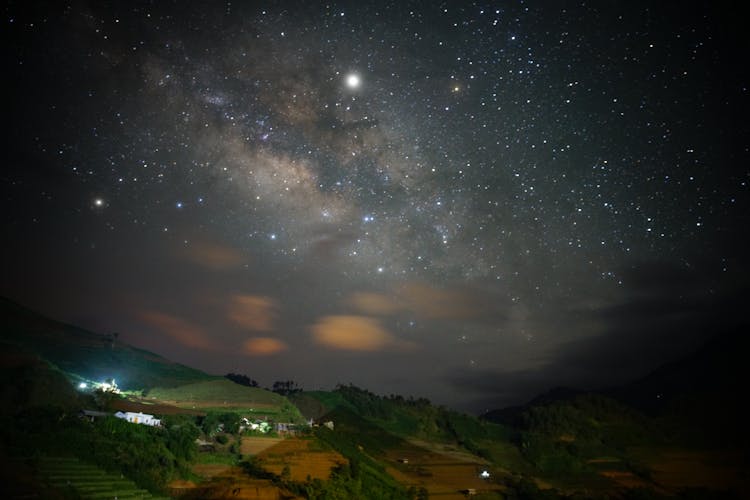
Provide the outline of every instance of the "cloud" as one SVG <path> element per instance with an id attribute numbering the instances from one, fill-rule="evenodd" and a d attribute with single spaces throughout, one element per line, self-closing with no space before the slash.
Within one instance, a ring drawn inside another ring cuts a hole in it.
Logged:
<path id="1" fill-rule="evenodd" d="M 288 349 L 288 345 L 284 342 L 275 338 L 269 337 L 253 337 L 244 342 L 243 349 L 246 354 L 253 356 L 266 356 L 273 355 Z"/>
<path id="2" fill-rule="evenodd" d="M 210 337 L 201 328 L 190 323 L 178 317 L 155 311 L 144 311 L 139 314 L 140 318 L 147 323 L 155 327 L 175 340 L 179 343 L 188 347 L 198 349 L 215 349 L 216 345 Z"/>
<path id="3" fill-rule="evenodd" d="M 379 351 L 391 348 L 402 349 L 414 348 L 414 344 L 397 338 L 382 327 L 377 319 L 364 316 L 346 315 L 334 315 L 320 318 L 311 328 L 314 340 L 319 344 L 333 349 L 342 350 L 368 352 Z"/>
<path id="4" fill-rule="evenodd" d="M 235 295 L 230 298 L 230 302 L 228 308 L 228 316 L 230 320 L 243 327 L 253 331 L 269 331 L 273 329 L 273 325 L 277 315 L 276 312 L 277 306 L 274 300 L 268 297 L 253 295 Z"/>
<path id="5" fill-rule="evenodd" d="M 209 242 L 195 242 L 185 249 L 182 254 L 184 258 L 203 267 L 214 270 L 224 270 L 236 268 L 247 261 L 246 257 L 236 249 L 227 246 Z"/>
<path id="6" fill-rule="evenodd" d="M 470 294 L 464 291 L 442 289 L 414 282 L 404 284 L 397 291 L 399 298 L 405 301 L 407 307 L 423 317 L 431 319 L 450 319 L 454 320 L 465 319 L 475 319 L 485 313 L 476 299 Z"/>
<path id="7" fill-rule="evenodd" d="M 498 303 L 491 303 L 487 297 L 477 291 L 462 289 L 446 289 L 415 282 L 408 282 L 394 288 L 390 295 L 376 292 L 354 292 L 345 302 L 359 312 L 370 315 L 383 316 L 389 316 L 404 312 L 410 312 L 424 319 L 441 320 L 478 320 L 490 316 L 498 320 Z"/>
<path id="8" fill-rule="evenodd" d="M 349 297 L 348 301 L 349 305 L 353 306 L 358 311 L 371 315 L 390 315 L 398 312 L 403 309 L 403 305 L 398 303 L 390 297 L 383 294 L 372 292 L 355 292 Z"/>
<path id="9" fill-rule="evenodd" d="M 597 301 L 587 295 L 579 298 L 577 302 L 596 306 L 555 311 L 553 323 L 540 324 L 540 328 L 568 338 L 543 355 L 540 366 L 532 368 L 477 370 L 458 370 L 447 375 L 449 382 L 459 390 L 479 394 L 497 407 L 522 402 L 557 385 L 564 385 L 581 389 L 595 389 L 626 384 L 646 375 L 664 363 L 686 356 L 699 349 L 710 338 L 747 323 L 746 305 L 750 300 L 750 290 L 742 286 L 743 279 L 733 286 L 731 277 L 707 267 L 685 268 L 664 261 L 633 264 L 622 272 L 624 288 L 619 296 L 609 301 Z M 595 327 L 586 336 L 575 333 L 583 328 L 588 329 Z"/>

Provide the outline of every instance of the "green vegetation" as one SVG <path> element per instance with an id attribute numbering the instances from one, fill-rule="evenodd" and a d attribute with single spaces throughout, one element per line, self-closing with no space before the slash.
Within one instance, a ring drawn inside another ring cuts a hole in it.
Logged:
<path id="1" fill-rule="evenodd" d="M 518 444 L 524 456 L 540 471 L 553 477 L 596 472 L 587 464 L 589 460 L 601 457 L 615 457 L 615 461 L 627 461 L 626 447 L 642 444 L 658 442 L 658 437 L 650 430 L 651 426 L 647 418 L 605 396 L 586 394 L 571 399 L 528 408 L 522 415 L 521 431 L 518 437 Z"/>
<path id="2" fill-rule="evenodd" d="M 320 391 L 303 393 L 293 398 L 294 403 L 301 402 L 302 407 L 309 410 L 315 407 L 310 398 L 316 401 L 325 408 L 326 418 L 332 410 L 347 410 L 374 424 L 388 435 L 377 437 L 382 442 L 387 442 L 395 436 L 420 438 L 429 441 L 456 444 L 470 452 L 491 460 L 494 453 L 499 453 L 498 443 L 508 443 L 513 435 L 511 430 L 499 424 L 483 421 L 471 416 L 440 407 L 435 407 L 426 399 L 405 398 L 395 395 L 384 397 L 350 385 L 337 387 L 335 391 L 329 392 Z M 338 427 L 340 421 L 334 419 Z"/>

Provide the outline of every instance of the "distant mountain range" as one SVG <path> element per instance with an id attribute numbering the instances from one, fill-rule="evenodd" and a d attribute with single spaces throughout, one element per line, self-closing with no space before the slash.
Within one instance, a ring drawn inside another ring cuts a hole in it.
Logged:
<path id="1" fill-rule="evenodd" d="M 731 429 L 741 429 L 744 412 L 744 381 L 748 378 L 747 357 L 750 352 L 750 328 L 744 327 L 717 334 L 690 356 L 661 366 L 643 378 L 622 386 L 602 389 L 592 393 L 611 398 L 626 406 L 655 417 L 675 417 L 682 421 L 691 421 L 694 428 Z M 523 405 L 489 411 L 480 417 L 485 420 L 517 427 L 522 415 L 531 408 L 574 400 L 587 393 L 573 388 L 557 387 L 536 397 Z"/>

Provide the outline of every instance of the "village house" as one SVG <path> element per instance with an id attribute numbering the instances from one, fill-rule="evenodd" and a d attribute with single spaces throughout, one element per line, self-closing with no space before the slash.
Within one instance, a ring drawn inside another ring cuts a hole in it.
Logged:
<path id="1" fill-rule="evenodd" d="M 138 413 L 132 412 L 123 412 L 119 411 L 114 414 L 115 417 L 120 418 L 132 423 L 153 426 L 157 427 L 161 426 L 161 420 L 156 418 L 152 415 L 139 412 Z"/>

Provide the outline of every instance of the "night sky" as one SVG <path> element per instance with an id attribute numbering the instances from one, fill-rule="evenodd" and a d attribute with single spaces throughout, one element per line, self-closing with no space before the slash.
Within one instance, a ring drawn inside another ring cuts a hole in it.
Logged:
<path id="1" fill-rule="evenodd" d="M 698 347 L 705 339 L 747 319 L 750 154 L 748 40 L 737 12 L 719 6 L 656 2 L 161 2 L 8 2 L 3 10 L 4 139 L 2 177 L 2 295 L 48 316 L 102 333 L 119 332 L 126 342 L 212 373 L 243 372 L 264 385 L 291 378 L 309 390 L 350 382 L 381 394 L 400 393 L 475 412 L 521 402 L 557 385 L 593 388 L 626 382 Z"/>

